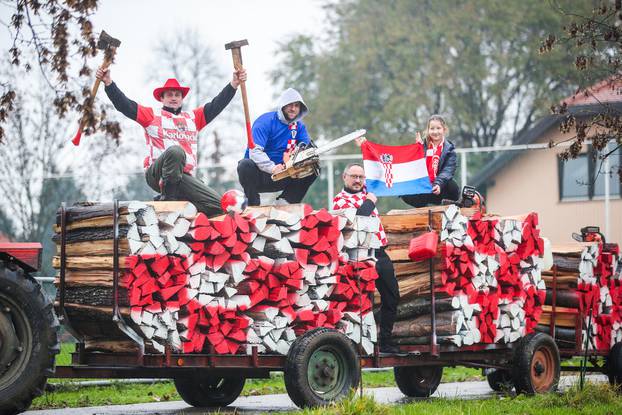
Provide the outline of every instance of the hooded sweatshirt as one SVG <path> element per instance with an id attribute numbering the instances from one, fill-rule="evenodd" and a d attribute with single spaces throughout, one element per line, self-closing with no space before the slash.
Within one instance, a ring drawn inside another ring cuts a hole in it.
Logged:
<path id="1" fill-rule="evenodd" d="M 277 100 L 277 110 L 266 113 L 257 118 L 252 127 L 252 134 L 255 146 L 252 150 L 246 149 L 245 158 L 251 158 L 260 170 L 270 174 L 275 165 L 283 162 L 283 155 L 286 150 L 301 142 L 308 144 L 310 140 L 306 128 L 301 119 L 308 113 L 308 109 L 299 92 L 292 88 L 287 88 Z M 283 107 L 294 102 L 301 102 L 300 114 L 293 120 L 288 123 L 282 110 Z"/>

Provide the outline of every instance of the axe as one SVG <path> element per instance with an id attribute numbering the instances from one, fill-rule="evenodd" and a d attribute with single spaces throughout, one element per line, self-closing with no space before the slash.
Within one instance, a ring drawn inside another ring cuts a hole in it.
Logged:
<path id="1" fill-rule="evenodd" d="M 112 37 L 102 30 L 96 46 L 99 49 L 104 51 L 104 59 L 101 67 L 105 70 L 109 67 L 113 60 L 117 49 L 121 44 L 120 40 Z M 78 130 L 72 141 L 74 145 L 78 146 L 80 142 L 82 132 L 86 122 L 86 117 L 83 115 L 80 122 Z M 96 79 L 91 91 L 89 99 L 92 103 L 95 97 L 101 82 L 99 79 Z"/>
<path id="2" fill-rule="evenodd" d="M 247 94 L 245 84 L 245 82 L 240 82 L 246 125 L 247 139 L 247 145 L 250 150 L 255 147 L 252 136 Z M 242 62 L 241 47 L 248 45 L 248 41 L 245 39 L 243 40 L 235 41 L 225 44 L 225 49 L 232 51 L 233 64 L 236 71 L 242 69 Z"/>

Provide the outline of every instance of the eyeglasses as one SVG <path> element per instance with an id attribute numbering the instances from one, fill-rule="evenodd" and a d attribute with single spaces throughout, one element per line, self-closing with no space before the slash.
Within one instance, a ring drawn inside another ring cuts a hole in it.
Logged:
<path id="1" fill-rule="evenodd" d="M 365 175 L 355 175 L 347 174 L 347 176 L 355 180 L 365 180 Z"/>

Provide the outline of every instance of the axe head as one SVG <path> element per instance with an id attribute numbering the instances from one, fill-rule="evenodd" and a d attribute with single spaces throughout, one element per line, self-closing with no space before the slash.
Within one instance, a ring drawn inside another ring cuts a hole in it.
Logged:
<path id="1" fill-rule="evenodd" d="M 246 39 L 242 39 L 244 40 L 235 41 L 225 44 L 225 48 L 226 50 L 240 48 L 243 46 L 249 45 L 248 44 L 248 40 Z"/>
<path id="2" fill-rule="evenodd" d="M 121 42 L 120 40 L 113 37 L 108 34 L 104 31 L 102 30 L 96 45 L 98 49 L 105 50 L 109 48 L 114 47 L 116 48 L 120 46 Z"/>

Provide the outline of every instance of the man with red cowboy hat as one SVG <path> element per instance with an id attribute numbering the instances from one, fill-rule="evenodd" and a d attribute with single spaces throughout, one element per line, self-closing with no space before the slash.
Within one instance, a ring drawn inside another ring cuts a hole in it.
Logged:
<path id="1" fill-rule="evenodd" d="M 159 200 L 189 200 L 200 210 L 209 216 L 221 213 L 220 195 L 191 174 L 198 163 L 196 157 L 198 132 L 216 117 L 228 104 L 234 96 L 240 83 L 246 80 L 246 73 L 244 69 L 234 72 L 232 79 L 214 99 L 203 106 L 190 111 L 182 111 L 182 103 L 190 88 L 183 86 L 174 78 L 168 79 L 164 85 L 155 89 L 153 93 L 154 98 L 163 104 L 161 110 L 143 106 L 127 98 L 112 80 L 109 69 L 98 68 L 97 78 L 104 82 L 106 94 L 117 110 L 138 123 L 144 128 L 148 150 L 148 154 L 144 161 L 145 173 L 147 184 L 155 191 L 161 194 Z"/>

